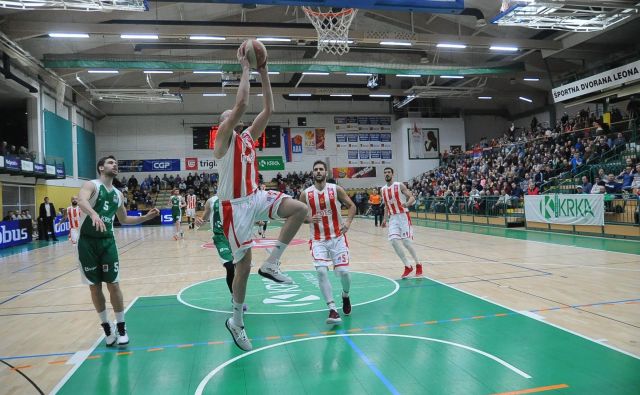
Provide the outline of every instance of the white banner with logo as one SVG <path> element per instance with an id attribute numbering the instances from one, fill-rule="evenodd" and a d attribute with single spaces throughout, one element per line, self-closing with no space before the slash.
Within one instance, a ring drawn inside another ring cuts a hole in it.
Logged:
<path id="1" fill-rule="evenodd" d="M 551 194 L 549 195 L 525 196 L 525 215 L 527 221 L 558 224 L 577 225 L 591 225 L 604 226 L 604 195 L 600 194 Z"/>
<path id="2" fill-rule="evenodd" d="M 640 79 L 640 60 L 629 64 L 597 74 L 593 76 L 576 81 L 566 85 L 561 86 L 552 90 L 552 94 L 555 102 L 560 102 L 594 92 Z"/>

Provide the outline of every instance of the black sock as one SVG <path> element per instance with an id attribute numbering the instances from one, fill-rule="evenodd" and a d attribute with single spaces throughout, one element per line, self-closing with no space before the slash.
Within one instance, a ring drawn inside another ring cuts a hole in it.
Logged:
<path id="1" fill-rule="evenodd" d="M 231 293 L 233 293 L 232 286 L 235 273 L 235 267 L 232 261 L 230 261 L 223 264 L 226 270 L 226 281 L 229 289 Z"/>

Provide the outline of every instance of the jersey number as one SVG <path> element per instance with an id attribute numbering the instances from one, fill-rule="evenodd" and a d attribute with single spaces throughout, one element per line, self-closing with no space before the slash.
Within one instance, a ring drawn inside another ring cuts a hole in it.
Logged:
<path id="1" fill-rule="evenodd" d="M 109 209 L 108 205 L 108 201 L 105 201 L 103 206 L 103 210 L 106 211 L 110 210 Z"/>

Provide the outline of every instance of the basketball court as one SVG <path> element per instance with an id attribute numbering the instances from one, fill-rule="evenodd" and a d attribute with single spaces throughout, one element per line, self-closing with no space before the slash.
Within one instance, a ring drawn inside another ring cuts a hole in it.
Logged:
<path id="1" fill-rule="evenodd" d="M 25 137 L 18 142 L 38 154 L 30 168 L 5 166 L 5 151 L 0 158 L 0 207 L 35 208 L 46 194 L 61 208 L 86 180 L 95 178 L 96 158 L 114 154 L 124 176 L 223 172 L 212 153 L 219 114 L 234 106 L 242 70 L 235 51 L 251 38 L 249 63 L 256 69 L 262 58 L 259 41 L 266 46 L 275 110 L 257 146 L 260 172 L 268 183 L 280 173 L 311 172 L 311 163 L 319 159 L 345 189 L 361 191 L 384 185 L 383 167 L 395 167 L 398 181 L 405 182 L 441 165 L 445 153 L 464 152 L 470 145 L 527 127 L 531 118 L 540 117 L 540 127 L 553 128 L 563 100 L 552 100 L 552 90 L 562 84 L 637 61 L 637 50 L 628 40 L 639 35 L 640 3 L 608 0 L 594 7 L 591 1 L 371 0 L 342 1 L 248 0 L 191 1 L 0 0 L 0 48 L 3 58 L 0 94 L 1 116 L 24 113 Z M 372 217 L 357 216 L 349 232 L 352 313 L 338 325 L 326 325 L 327 309 L 310 256 L 308 226 L 304 224 L 282 257 L 282 268 L 295 282 L 279 285 L 256 274 L 284 223 L 271 220 L 265 238 L 256 238 L 244 320 L 254 350 L 241 352 L 224 324 L 231 313 L 231 298 L 208 225 L 191 231 L 183 221 L 184 239 L 174 241 L 165 210 L 156 225 L 120 227 L 115 230 L 130 344 L 107 348 L 87 286 L 82 284 L 76 248 L 63 237 L 59 243 L 36 241 L 0 250 L 0 394 L 342 394 L 640 394 L 640 242 L 627 197 L 617 216 L 628 220 L 614 237 L 594 237 L 572 231 L 561 233 L 506 226 L 487 226 L 469 223 L 413 218 L 415 249 L 424 266 L 424 276 L 400 278 L 404 266 L 387 239 L 387 229 L 375 226 Z M 631 79 L 608 94 L 597 89 L 568 99 L 566 111 L 579 112 L 585 105 L 602 117 L 639 90 Z M 252 71 L 245 122 L 247 126 L 264 107 L 263 75 Z M 329 274 L 340 312 L 340 278 Z"/>
<path id="2" fill-rule="evenodd" d="M 207 248 L 208 230 L 190 231 L 183 242 L 167 242 L 171 230 L 165 227 L 127 229 L 118 232 L 122 264 L 122 285 L 128 306 L 127 323 L 132 341 L 126 348 L 106 348 L 98 333 L 85 287 L 78 284 L 73 248 L 66 242 L 3 258 L 3 358 L 44 390 L 62 394 L 91 393 L 173 394 L 210 393 L 326 393 L 327 388 L 342 388 L 345 393 L 467 393 L 488 394 L 528 390 L 535 392 L 631 394 L 640 386 L 637 336 L 640 299 L 637 292 L 640 261 L 635 241 L 610 240 L 590 247 L 578 247 L 592 239 L 577 235 L 552 243 L 535 240 L 539 232 L 510 230 L 520 238 L 491 235 L 481 226 L 453 230 L 416 225 L 416 249 L 427 260 L 425 278 L 398 279 L 402 266 L 386 241 L 385 230 L 373 227 L 371 220 L 359 219 L 349 233 L 354 273 L 352 291 L 353 313 L 338 326 L 325 325 L 326 310 L 311 266 L 306 242 L 291 247 L 283 266 L 295 279 L 295 285 L 276 284 L 250 275 L 246 324 L 255 349 L 245 354 L 236 348 L 223 323 L 229 312 L 229 294 L 214 252 Z M 30 393 L 34 388 L 13 370 L 6 369 L 1 373 L 6 393 Z M 308 232 L 304 228 L 298 239 L 304 241 Z M 589 256 L 588 260 L 576 260 L 575 256 Z M 31 328 L 29 334 L 14 328 Z"/>

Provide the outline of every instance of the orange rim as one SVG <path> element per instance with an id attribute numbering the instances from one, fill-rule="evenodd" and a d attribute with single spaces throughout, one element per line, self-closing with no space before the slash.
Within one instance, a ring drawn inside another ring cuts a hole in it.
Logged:
<path id="1" fill-rule="evenodd" d="M 303 11 L 307 14 L 312 15 L 318 17 L 330 18 L 339 17 L 350 14 L 354 12 L 354 8 L 348 8 L 343 10 L 343 11 L 335 13 L 331 12 L 318 12 L 314 11 L 310 8 L 305 6 L 302 6 Z"/>

